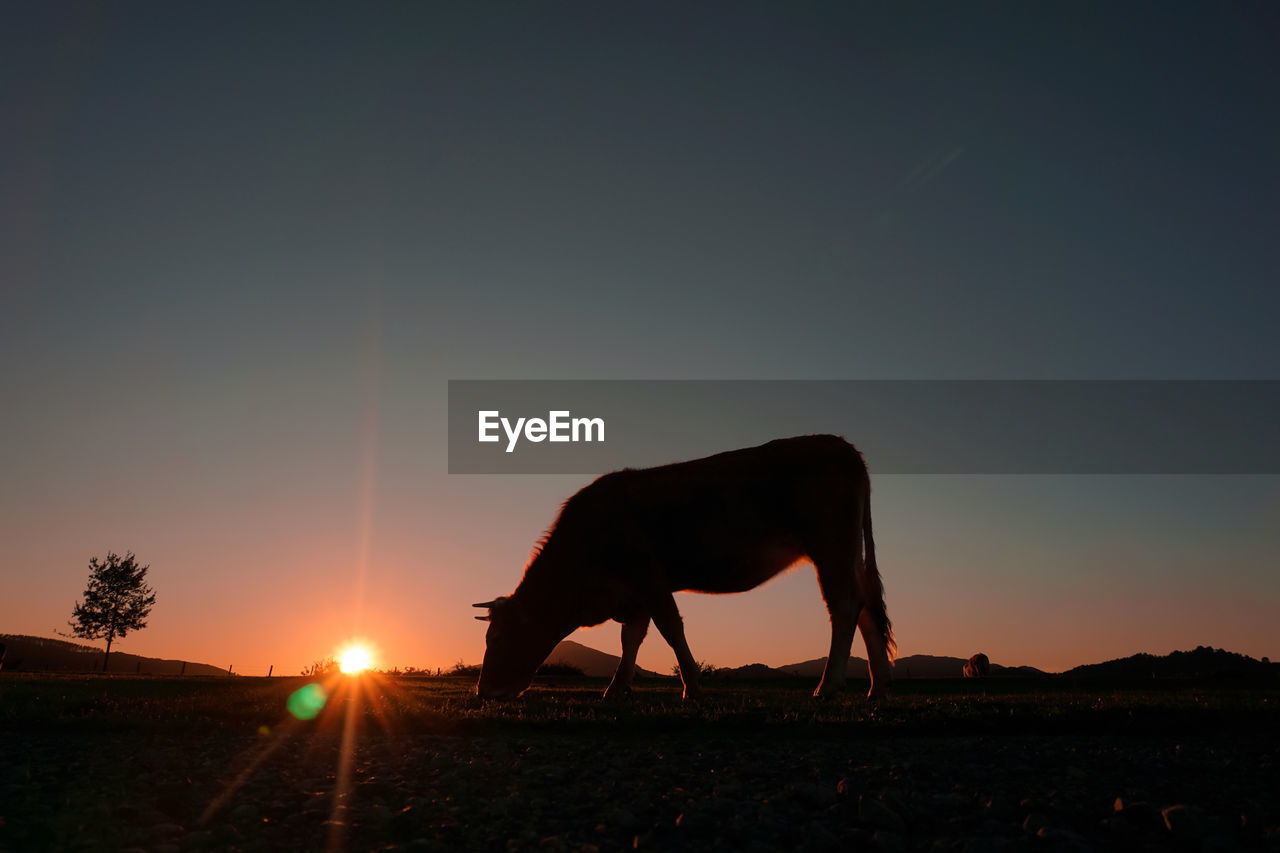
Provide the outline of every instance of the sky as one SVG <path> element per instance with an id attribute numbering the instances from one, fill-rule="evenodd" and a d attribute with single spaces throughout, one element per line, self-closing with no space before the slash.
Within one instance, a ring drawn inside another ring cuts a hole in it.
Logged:
<path id="1" fill-rule="evenodd" d="M 7 4 L 0 12 L 0 401 L 0 536 L 6 547 L 0 632 L 53 636 L 84 591 L 90 557 L 134 550 L 158 595 L 148 627 L 115 644 L 120 651 L 228 665 L 245 674 L 297 672 L 352 635 L 371 638 L 388 667 L 479 663 L 485 642 L 470 605 L 513 590 L 534 543 L 586 476 L 448 475 L 446 434 L 448 379 L 1277 379 L 1280 251 L 1274 238 L 1280 183 L 1280 17 L 1266 3 L 659 4 Z M 877 550 L 901 654 L 989 655 L 994 662 L 1056 670 L 1109 658 L 1207 645 L 1280 659 L 1280 484 L 1275 476 L 879 476 L 870 457 Z M 722 666 L 790 663 L 825 655 L 830 629 L 812 571 L 801 567 L 746 595 L 678 597 L 694 657 Z M 639 664 L 669 672 L 674 655 L 652 631 Z M 615 624 L 579 632 L 573 639 L 616 653 Z M 814 423 L 809 431 L 859 436 L 857 423 Z M 687 458 L 677 440 L 666 458 L 628 460 L 636 467 Z"/>

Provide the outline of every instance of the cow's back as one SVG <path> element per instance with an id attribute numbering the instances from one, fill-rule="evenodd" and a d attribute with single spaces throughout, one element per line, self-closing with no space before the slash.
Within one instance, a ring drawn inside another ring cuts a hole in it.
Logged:
<path id="1" fill-rule="evenodd" d="M 552 538 L 572 532 L 594 570 L 617 575 L 628 584 L 660 583 L 669 589 L 708 592 L 737 592 L 755 587 L 804 556 L 835 528 L 856 534 L 869 480 L 860 452 L 840 437 L 823 435 L 776 440 L 760 446 L 727 452 L 696 460 L 645 469 L 628 469 L 604 475 L 567 501 Z"/>

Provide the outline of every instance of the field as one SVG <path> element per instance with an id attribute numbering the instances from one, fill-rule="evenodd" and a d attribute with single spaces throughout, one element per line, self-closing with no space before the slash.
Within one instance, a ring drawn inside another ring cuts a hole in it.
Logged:
<path id="1" fill-rule="evenodd" d="M 517 703 L 479 703 L 466 680 L 365 677 L 330 681 L 328 701 L 313 720 L 297 720 L 285 707 L 305 679 L 47 676 L 5 673 L 0 685 L 0 850 L 406 849 L 411 850 L 909 850 L 1280 849 L 1280 692 L 1270 688 L 1187 683 L 1126 685 L 1056 681 L 899 681 L 888 700 L 871 707 L 855 693 L 819 704 L 808 681 L 710 682 L 704 700 L 685 705 L 669 679 L 641 683 L 629 703 L 604 703 L 598 698 L 604 682 L 572 678 L 541 683 Z"/>

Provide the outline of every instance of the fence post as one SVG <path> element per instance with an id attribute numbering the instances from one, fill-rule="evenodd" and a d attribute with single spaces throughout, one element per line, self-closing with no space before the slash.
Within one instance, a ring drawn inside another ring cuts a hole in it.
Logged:
<path id="1" fill-rule="evenodd" d="M 228 675 L 232 675 L 232 665 L 229 665 L 227 671 Z"/>
<path id="2" fill-rule="evenodd" d="M 269 679 L 272 675 L 273 669 L 273 665 L 269 665 L 269 670 L 267 676 Z"/>
<path id="3" fill-rule="evenodd" d="M 179 674 L 180 676 L 185 675 L 185 671 L 187 663 L 184 659 L 181 666 L 181 670 Z"/>

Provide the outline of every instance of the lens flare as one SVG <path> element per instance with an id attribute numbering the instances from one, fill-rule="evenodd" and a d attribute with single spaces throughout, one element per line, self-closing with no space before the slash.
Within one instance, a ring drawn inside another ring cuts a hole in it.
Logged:
<path id="1" fill-rule="evenodd" d="M 315 718 L 323 708 L 327 701 L 328 696 L 323 686 L 317 683 L 310 683 L 299 689 L 290 695 L 287 701 L 287 709 L 296 718 L 302 720 L 310 720 Z"/>

